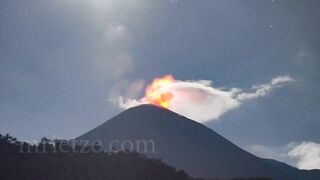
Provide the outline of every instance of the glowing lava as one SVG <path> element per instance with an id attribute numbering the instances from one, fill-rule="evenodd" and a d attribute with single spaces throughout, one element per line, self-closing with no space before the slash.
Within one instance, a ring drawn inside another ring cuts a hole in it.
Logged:
<path id="1" fill-rule="evenodd" d="M 163 77 L 159 78 L 155 78 L 151 84 L 147 86 L 145 93 L 145 98 L 148 102 L 156 105 L 161 106 L 165 108 L 169 108 L 170 103 L 168 102 L 173 98 L 173 94 L 172 93 L 165 90 L 165 87 L 169 85 L 175 81 L 175 79 L 170 75 L 166 75 Z"/>

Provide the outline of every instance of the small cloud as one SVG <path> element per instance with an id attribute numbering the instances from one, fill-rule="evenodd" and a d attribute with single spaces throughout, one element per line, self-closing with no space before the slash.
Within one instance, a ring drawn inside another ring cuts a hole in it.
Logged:
<path id="1" fill-rule="evenodd" d="M 264 96 L 270 92 L 277 87 L 281 87 L 285 83 L 293 81 L 292 77 L 286 76 L 280 76 L 272 79 L 268 84 L 262 84 L 258 86 L 252 86 L 253 92 L 244 92 L 238 88 L 233 88 L 229 90 L 224 90 L 211 86 L 212 82 L 207 80 L 191 81 L 185 81 L 177 80 L 159 89 L 159 91 L 164 92 L 169 92 L 173 94 L 173 97 L 170 101 L 170 105 L 169 109 L 196 121 L 203 123 L 213 120 L 217 120 L 220 116 L 231 110 L 236 108 L 248 100 L 249 100 Z M 148 103 L 144 98 L 138 99 L 134 99 L 119 97 L 118 102 L 119 107 L 124 108 L 124 109 L 142 104 Z"/>
<path id="2" fill-rule="evenodd" d="M 254 145 L 250 145 L 244 148 L 251 153 L 260 157 L 274 159 L 291 165 L 296 167 L 300 169 L 304 169 L 308 170 L 315 169 L 320 169 L 320 144 L 313 142 L 308 141 L 304 142 L 292 142 L 288 144 L 280 146 L 276 146 Z"/>
<path id="3" fill-rule="evenodd" d="M 299 143 L 290 143 L 288 146 L 289 151 L 287 154 L 287 156 L 295 160 L 296 162 L 296 166 L 300 169 L 308 169 L 306 170 L 315 169 L 320 169 L 320 144 L 313 142 L 303 142 Z"/>

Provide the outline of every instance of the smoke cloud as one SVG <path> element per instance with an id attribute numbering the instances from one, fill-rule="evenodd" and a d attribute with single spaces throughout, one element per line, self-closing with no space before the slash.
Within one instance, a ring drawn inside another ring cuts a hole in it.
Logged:
<path id="1" fill-rule="evenodd" d="M 252 87 L 251 92 L 245 92 L 238 88 L 232 88 L 229 90 L 225 90 L 212 86 L 212 82 L 207 80 L 191 81 L 186 81 L 176 80 L 170 84 L 166 86 L 159 89 L 159 91 L 166 92 L 170 92 L 173 94 L 173 98 L 170 101 L 170 105 L 169 109 L 175 112 L 185 116 L 198 122 L 203 123 L 213 120 L 217 120 L 221 116 L 227 112 L 240 106 L 244 103 L 250 100 L 265 96 L 269 93 L 275 88 L 282 87 L 286 83 L 294 81 L 290 76 L 279 76 L 274 78 L 268 83 L 264 84 L 256 85 Z M 149 103 L 143 98 L 139 99 L 135 99 L 125 98 L 120 96 L 118 99 L 118 103 L 119 107 L 125 109 L 142 104 Z"/>

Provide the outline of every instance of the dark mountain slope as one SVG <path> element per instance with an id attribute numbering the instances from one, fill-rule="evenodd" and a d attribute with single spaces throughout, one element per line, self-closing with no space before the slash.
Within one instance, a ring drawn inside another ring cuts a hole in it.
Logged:
<path id="1" fill-rule="evenodd" d="M 178 169 L 183 169 L 189 174 L 195 177 L 200 177 L 213 178 L 217 177 L 221 178 L 244 177 L 271 177 L 275 179 L 300 179 L 305 178 L 298 169 L 289 166 L 283 167 L 271 162 L 257 157 L 241 149 L 212 130 L 201 124 L 184 117 L 166 109 L 152 105 L 143 105 L 126 110 L 103 124 L 76 139 L 81 140 L 101 140 L 104 148 L 110 151 L 110 144 L 117 149 L 121 146 L 116 147 L 111 143 L 116 140 L 120 142 L 127 140 L 134 142 L 141 140 L 153 140 L 155 144 L 155 153 L 149 152 L 145 154 L 150 157 L 159 158 Z"/>

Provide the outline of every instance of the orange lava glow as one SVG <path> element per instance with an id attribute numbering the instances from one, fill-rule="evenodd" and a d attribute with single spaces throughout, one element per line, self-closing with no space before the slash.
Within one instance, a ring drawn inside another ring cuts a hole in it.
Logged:
<path id="1" fill-rule="evenodd" d="M 175 79 L 170 75 L 166 75 L 163 77 L 159 78 L 155 78 L 151 84 L 147 86 L 145 93 L 145 98 L 148 102 L 156 105 L 161 106 L 165 108 L 169 108 L 170 105 L 169 101 L 173 98 L 173 94 L 170 92 L 164 92 L 161 90 L 160 89 L 172 83 Z"/>

